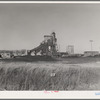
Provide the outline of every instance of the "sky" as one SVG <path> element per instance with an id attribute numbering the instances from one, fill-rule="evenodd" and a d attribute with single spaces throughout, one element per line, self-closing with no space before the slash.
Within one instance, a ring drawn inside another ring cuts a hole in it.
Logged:
<path id="1" fill-rule="evenodd" d="M 54 31 L 56 34 L 57 39 L 57 43 L 59 46 L 59 50 L 62 51 L 66 51 L 66 47 L 69 45 L 74 45 L 74 52 L 77 53 L 82 53 L 85 51 L 91 50 L 91 45 L 90 40 L 93 40 L 92 44 L 93 48 L 93 50 L 98 51 L 100 51 L 100 4 L 42 4 L 44 3 L 38 4 L 33 4 L 35 3 L 29 4 L 18 4 L 14 3 L 16 4 L 0 4 L 0 50 L 12 50 L 25 49 L 29 50 L 34 48 L 38 46 L 43 40 L 44 39 L 44 35 L 48 35 L 52 33 Z"/>

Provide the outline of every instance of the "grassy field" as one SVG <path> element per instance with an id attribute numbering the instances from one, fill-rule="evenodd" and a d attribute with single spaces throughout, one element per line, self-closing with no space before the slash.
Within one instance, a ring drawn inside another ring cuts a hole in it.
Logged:
<path id="1" fill-rule="evenodd" d="M 0 90 L 100 90 L 100 65 L 99 61 L 97 64 L 96 62 L 80 64 L 69 64 L 65 63 L 68 61 L 50 62 L 13 62 L 5 62 L 1 61 L 0 64 Z"/>

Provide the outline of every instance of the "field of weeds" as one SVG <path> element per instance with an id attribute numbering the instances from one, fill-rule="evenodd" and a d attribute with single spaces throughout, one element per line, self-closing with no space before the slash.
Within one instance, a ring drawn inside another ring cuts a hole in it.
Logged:
<path id="1" fill-rule="evenodd" d="M 81 64 L 68 64 L 60 62 L 57 63 L 53 62 L 36 62 L 32 63 L 28 62 L 0 62 L 0 90 L 16 90 L 20 91 L 25 90 L 39 90 L 37 91 L 46 90 L 100 90 L 100 83 L 99 85 L 100 77 L 100 65 L 99 63 Z"/>

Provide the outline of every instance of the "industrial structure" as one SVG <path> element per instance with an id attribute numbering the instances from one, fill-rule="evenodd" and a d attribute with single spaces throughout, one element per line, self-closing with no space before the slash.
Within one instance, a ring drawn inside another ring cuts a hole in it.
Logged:
<path id="1" fill-rule="evenodd" d="M 40 45 L 33 49 L 32 50 L 28 50 L 28 55 L 32 55 L 32 52 L 35 56 L 36 55 L 39 53 L 42 55 L 52 56 L 56 56 L 57 54 L 57 42 L 56 33 L 54 32 L 52 32 L 51 35 L 44 35 L 44 39 L 40 44 Z"/>
<path id="2" fill-rule="evenodd" d="M 21 49 L 23 50 L 0 50 L 0 58 L 12 58 L 18 56 L 23 56 L 27 55 L 27 50 L 25 49 Z"/>
<path id="3" fill-rule="evenodd" d="M 57 41 L 56 34 L 57 33 L 53 32 L 49 35 L 44 35 L 44 39 L 40 44 L 40 45 L 35 48 L 34 48 L 30 50 L 23 49 L 21 50 L 0 50 L 0 59 L 13 58 L 26 58 L 24 59 L 28 58 L 27 59 L 32 57 L 39 59 L 41 59 L 41 57 L 48 57 L 48 56 L 53 58 L 58 57 L 63 57 L 61 58 L 66 57 L 79 57 L 83 56 L 84 57 L 93 56 L 100 55 L 98 51 L 85 51 L 83 55 L 79 54 L 74 54 L 74 45 L 68 45 L 66 49 L 67 49 L 66 52 L 61 52 L 58 50 Z M 39 55 L 41 56 L 36 56 Z"/>
<path id="4" fill-rule="evenodd" d="M 85 51 L 84 53 L 84 57 L 93 56 L 98 56 L 99 54 L 99 52 L 97 51 Z"/>
<path id="5" fill-rule="evenodd" d="M 72 45 L 68 45 L 67 47 L 67 51 L 69 55 L 73 55 L 74 53 L 74 46 Z"/>
<path id="6" fill-rule="evenodd" d="M 44 39 L 40 44 L 40 45 L 35 48 L 31 49 L 32 50 L 27 50 L 27 52 L 26 54 L 26 50 L 22 50 L 21 51 L 19 50 L 18 50 L 14 51 L 16 50 L 12 51 L 14 50 L 11 51 L 7 50 L 9 51 L 5 50 L 1 50 L 0 52 L 1 58 L 11 58 L 14 57 L 12 58 L 19 57 L 23 56 L 24 57 L 25 56 L 26 57 L 35 55 L 34 56 L 40 55 L 43 56 L 48 56 L 55 57 L 53 56 L 59 57 L 60 56 L 61 58 L 62 55 L 66 55 L 66 53 L 60 52 L 58 50 L 57 41 L 56 34 L 57 33 L 53 32 L 49 35 L 44 35 Z"/>

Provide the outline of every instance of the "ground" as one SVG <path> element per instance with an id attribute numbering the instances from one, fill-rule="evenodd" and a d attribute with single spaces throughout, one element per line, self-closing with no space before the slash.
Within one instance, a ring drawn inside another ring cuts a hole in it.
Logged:
<path id="1" fill-rule="evenodd" d="M 19 62 L 13 61 L 0 61 L 0 90 L 67 90 L 65 91 L 72 90 L 100 90 L 100 58 L 98 57 L 90 57 L 88 58 L 64 58 L 63 60 L 57 61 L 41 61 L 27 62 L 23 61 Z"/>

